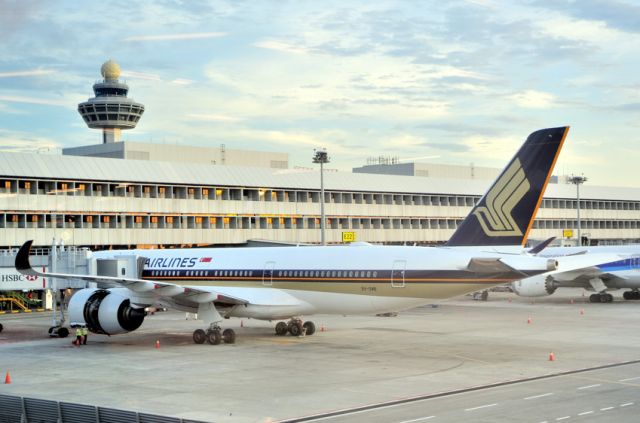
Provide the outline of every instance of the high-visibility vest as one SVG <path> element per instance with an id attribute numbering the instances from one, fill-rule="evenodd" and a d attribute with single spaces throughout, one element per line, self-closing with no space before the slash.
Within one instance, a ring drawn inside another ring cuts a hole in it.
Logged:
<path id="1" fill-rule="evenodd" d="M 83 329 L 81 327 L 77 327 L 79 328 L 76 328 L 76 336 L 82 336 L 83 334 Z"/>
<path id="2" fill-rule="evenodd" d="M 88 329 L 85 327 L 83 327 L 82 329 L 81 327 L 82 333 L 83 336 L 87 336 L 88 334 Z"/>

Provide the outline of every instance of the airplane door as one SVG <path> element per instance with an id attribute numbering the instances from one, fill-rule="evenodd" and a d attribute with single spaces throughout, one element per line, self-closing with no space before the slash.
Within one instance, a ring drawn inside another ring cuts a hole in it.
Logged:
<path id="1" fill-rule="evenodd" d="M 275 262 L 273 261 L 269 261 L 265 263 L 263 273 L 262 281 L 263 285 L 270 286 L 272 285 Z"/>
<path id="2" fill-rule="evenodd" d="M 405 286 L 405 280 L 406 260 L 394 260 L 392 270 L 391 279 L 391 283 L 392 287 L 397 288 L 401 288 Z"/>

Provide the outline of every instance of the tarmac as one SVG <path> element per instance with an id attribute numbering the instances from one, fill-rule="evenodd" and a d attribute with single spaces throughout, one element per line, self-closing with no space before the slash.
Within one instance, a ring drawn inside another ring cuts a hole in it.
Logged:
<path id="1" fill-rule="evenodd" d="M 0 316 L 4 329 L 0 334 L 0 375 L 10 372 L 12 383 L 0 385 L 0 394 L 58 400 L 214 422 L 258 422 L 318 420 L 327 421 L 514 421 L 533 422 L 554 421 L 567 415 L 577 418 L 580 413 L 597 421 L 633 421 L 640 413 L 640 364 L 615 365 L 640 360 L 640 302 L 624 301 L 618 292 L 614 303 L 590 304 L 579 290 L 559 290 L 554 296 L 532 300 L 505 293 L 491 293 L 488 301 L 475 301 L 467 296 L 410 310 L 393 317 L 312 315 L 318 333 L 305 337 L 275 337 L 272 322 L 233 319 L 222 323 L 237 330 L 237 343 L 228 345 L 195 345 L 192 340 L 192 331 L 203 326 L 202 322 L 185 319 L 185 313 L 160 312 L 146 318 L 141 328 L 132 333 L 109 337 L 89 334 L 88 346 L 73 346 L 70 339 L 49 338 L 47 332 L 52 318 L 50 313 L 8 315 Z M 510 381 L 513 385 L 472 389 L 473 395 L 485 395 L 461 400 L 460 394 L 442 396 L 449 400 L 419 402 L 410 399 Z M 412 408 L 396 407 L 377 418 L 349 412 L 363 406 L 382 407 L 392 401 L 408 401 Z M 605 389 L 611 381 L 606 404 L 595 408 L 593 396 L 582 395 L 590 390 L 597 399 L 599 387 L 578 390 L 582 386 L 599 384 Z M 579 375 L 554 377 L 518 384 L 519 380 L 572 371 L 585 371 Z M 523 397 L 542 395 L 544 406 L 522 405 Z M 613 367 L 588 373 L 585 369 L 613 364 Z M 340 409 L 334 418 L 325 414 Z"/>

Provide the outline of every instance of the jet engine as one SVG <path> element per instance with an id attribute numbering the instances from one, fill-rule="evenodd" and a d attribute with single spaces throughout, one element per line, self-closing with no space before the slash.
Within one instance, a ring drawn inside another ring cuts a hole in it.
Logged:
<path id="1" fill-rule="evenodd" d="M 525 297 L 536 297 L 547 296 L 553 294 L 557 288 L 551 276 L 547 275 L 538 275 L 514 282 L 511 285 L 513 290 L 517 295 Z"/>
<path id="2" fill-rule="evenodd" d="M 146 314 L 145 309 L 132 307 L 129 295 L 130 291 L 125 288 L 102 289 L 86 288 L 78 291 L 72 296 L 68 307 L 70 323 L 85 323 L 88 329 L 92 332 L 99 334 L 114 335 L 133 331 L 140 327 Z"/>

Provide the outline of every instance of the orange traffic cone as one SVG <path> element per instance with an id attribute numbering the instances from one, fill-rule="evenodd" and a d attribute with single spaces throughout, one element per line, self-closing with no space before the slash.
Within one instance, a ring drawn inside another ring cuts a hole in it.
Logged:
<path id="1" fill-rule="evenodd" d="M 584 309 L 580 309 L 580 315 L 584 315 Z"/>
<path id="2" fill-rule="evenodd" d="M 527 322 L 527 324 L 531 324 L 532 322 L 532 318 L 530 317 L 528 317 Z"/>
<path id="3" fill-rule="evenodd" d="M 160 348 L 160 342 L 158 339 L 155 344 L 155 348 L 158 349 Z"/>
<path id="4" fill-rule="evenodd" d="M 11 382 L 11 377 L 9 371 L 7 371 L 5 378 L 5 384 L 10 384 Z"/>
<path id="5" fill-rule="evenodd" d="M 553 352 L 550 352 L 549 357 L 549 361 L 555 361 L 555 356 Z"/>
<path id="6" fill-rule="evenodd" d="M 325 332 L 325 326 L 323 325 L 321 325 L 321 330 L 319 331 L 324 332 Z"/>

